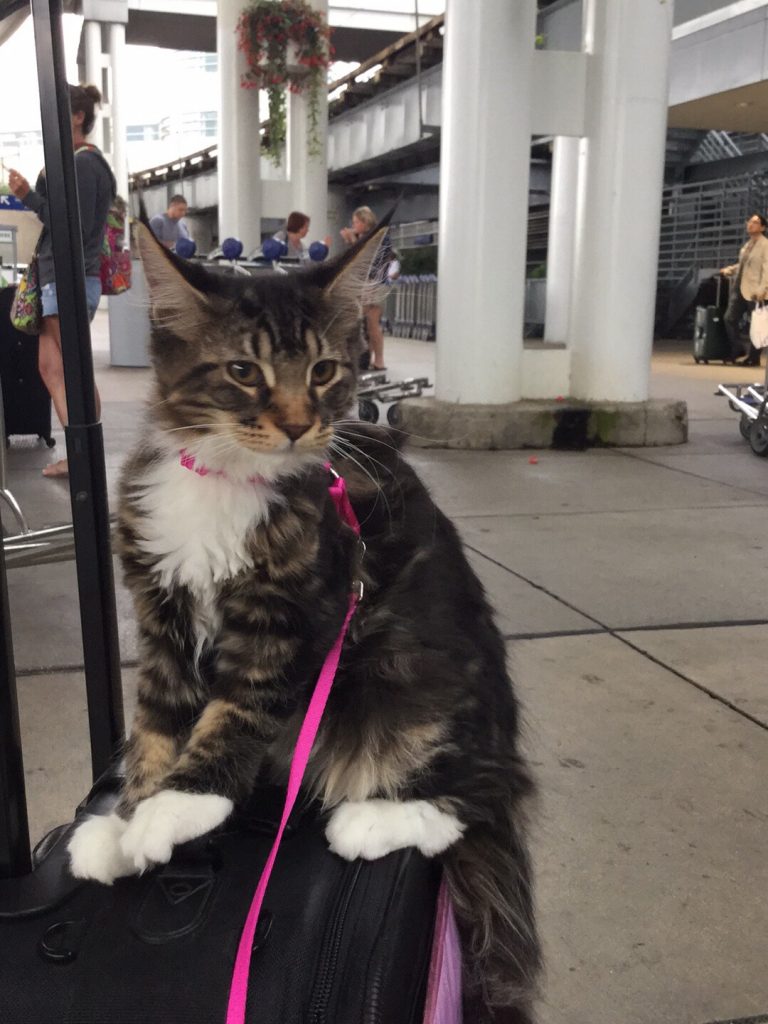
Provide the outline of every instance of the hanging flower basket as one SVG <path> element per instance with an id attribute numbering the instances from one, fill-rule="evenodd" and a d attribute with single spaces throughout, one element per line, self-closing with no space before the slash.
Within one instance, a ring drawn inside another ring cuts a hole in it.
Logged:
<path id="1" fill-rule="evenodd" d="M 312 9 L 305 0 L 254 0 L 241 14 L 237 24 L 238 47 L 244 53 L 248 67 L 241 80 L 241 87 L 251 89 L 265 89 L 268 95 L 269 115 L 264 150 L 275 164 L 280 164 L 286 139 L 286 89 L 298 94 L 306 93 L 308 98 L 308 127 L 307 151 L 310 156 L 319 155 L 321 149 L 320 132 L 320 102 L 323 90 L 327 88 L 327 70 L 331 61 L 330 29 L 323 15 Z"/>

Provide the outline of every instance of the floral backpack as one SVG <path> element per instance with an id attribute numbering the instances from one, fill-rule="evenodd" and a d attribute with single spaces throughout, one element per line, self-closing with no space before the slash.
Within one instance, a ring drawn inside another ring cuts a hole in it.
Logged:
<path id="1" fill-rule="evenodd" d="M 118 295 L 131 288 L 131 254 L 125 247 L 126 216 L 127 204 L 122 197 L 116 194 L 108 211 L 100 258 L 100 274 L 102 295 Z M 95 152 L 104 159 L 98 147 L 87 144 L 76 149 L 75 154 L 85 151 Z"/>
<path id="2" fill-rule="evenodd" d="M 126 222 L 126 203 L 120 196 L 116 196 L 108 212 L 100 260 L 100 272 L 102 295 L 118 295 L 131 288 L 131 254 L 124 246 Z"/>

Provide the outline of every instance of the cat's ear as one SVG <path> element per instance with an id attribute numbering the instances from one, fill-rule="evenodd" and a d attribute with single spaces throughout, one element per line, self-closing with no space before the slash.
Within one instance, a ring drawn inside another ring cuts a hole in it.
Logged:
<path id="1" fill-rule="evenodd" d="M 320 282 L 324 292 L 335 304 L 358 309 L 365 293 L 365 303 L 376 303 L 377 286 L 369 280 L 369 274 L 379 248 L 386 234 L 395 209 L 394 206 L 385 217 L 366 235 L 357 242 L 339 259 L 323 266 Z"/>
<path id="2" fill-rule="evenodd" d="M 193 336 L 210 308 L 209 301 L 205 294 L 192 284 L 185 272 L 184 262 L 167 250 L 156 238 L 146 223 L 140 221 L 136 223 L 135 235 L 142 262 L 150 299 L 150 317 L 155 325 L 169 329 L 182 338 Z"/>
<path id="3" fill-rule="evenodd" d="M 336 302 L 359 302 L 364 289 L 369 286 L 369 274 L 380 245 L 387 231 L 387 227 L 377 227 L 371 233 L 356 243 L 335 268 L 335 272 L 324 288 L 325 294 Z"/>

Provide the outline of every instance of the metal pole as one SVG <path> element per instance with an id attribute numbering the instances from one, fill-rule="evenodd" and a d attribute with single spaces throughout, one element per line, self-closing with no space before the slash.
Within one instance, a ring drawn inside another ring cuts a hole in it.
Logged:
<path id="1" fill-rule="evenodd" d="M 416 70 L 418 97 L 419 119 L 419 136 L 420 140 L 424 136 L 423 123 L 422 89 L 421 70 L 421 43 L 420 24 L 418 0 L 414 0 L 414 4 L 416 25 L 416 38 L 415 42 L 416 58 Z"/>
<path id="2" fill-rule="evenodd" d="M 14 659 L 4 557 L 0 550 L 0 878 L 21 876 L 29 873 L 31 865 L 23 763 L 21 744 Z"/>
<path id="3" fill-rule="evenodd" d="M 101 423 L 97 421 L 90 333 L 85 294 L 85 281 L 79 208 L 61 26 L 62 0 L 31 0 L 39 80 L 48 201 L 59 311 L 69 424 L 65 428 L 71 494 L 93 772 L 94 780 L 106 771 L 124 735 L 124 725 L 115 597 L 109 534 L 106 474 Z"/>

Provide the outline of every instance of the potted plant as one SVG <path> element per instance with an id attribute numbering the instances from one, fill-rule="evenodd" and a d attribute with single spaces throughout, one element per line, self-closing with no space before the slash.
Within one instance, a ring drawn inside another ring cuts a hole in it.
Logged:
<path id="1" fill-rule="evenodd" d="M 269 113 L 264 149 L 275 164 L 280 165 L 286 138 L 286 88 L 295 93 L 306 93 L 308 98 L 308 125 L 307 151 L 311 157 L 320 153 L 320 102 L 322 91 L 327 88 L 327 69 L 331 61 L 330 29 L 323 15 L 316 11 L 304 0 L 253 0 L 238 18 L 238 48 L 243 51 L 249 68 L 240 81 L 243 88 L 265 89 L 268 95 Z"/>

